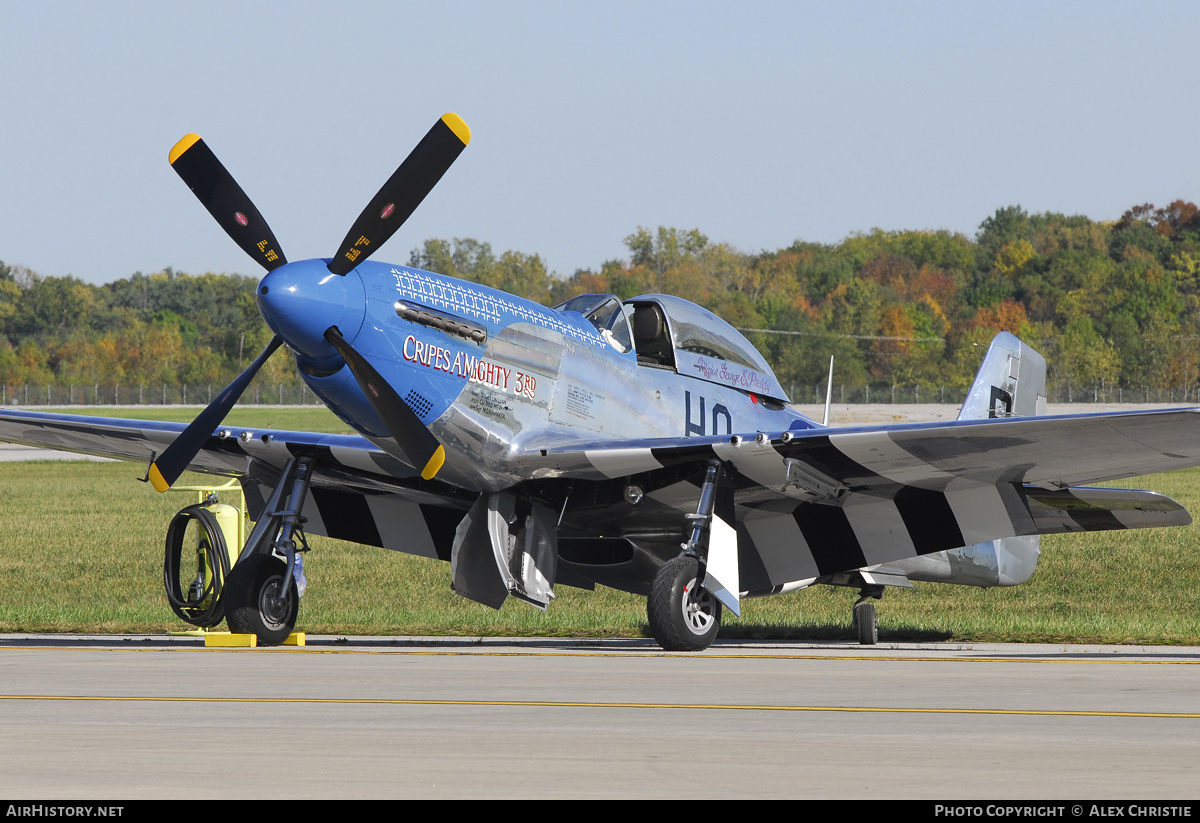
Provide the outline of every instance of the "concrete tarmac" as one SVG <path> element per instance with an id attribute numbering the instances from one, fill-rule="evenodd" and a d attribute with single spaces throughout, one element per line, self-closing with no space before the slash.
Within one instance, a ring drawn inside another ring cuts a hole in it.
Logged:
<path id="1" fill-rule="evenodd" d="M 249 797 L 547 797 L 802 797 L 968 799 L 1193 799 L 1200 795 L 1200 648 L 897 644 L 866 648 L 848 644 L 727 641 L 701 654 L 667 654 L 644 640 L 312 638 L 304 649 L 208 650 L 195 638 L 10 636 L 0 637 L 0 795 L 53 799 Z"/>
<path id="2" fill-rule="evenodd" d="M 1200 796 L 1200 648 L 917 644 L 883 645 L 868 649 L 851 644 L 721 642 L 699 655 L 667 655 L 650 641 L 580 641 L 553 639 L 314 638 L 302 649 L 210 650 L 193 638 L 0 636 L 0 795 L 40 799 L 263 797 L 522 797 L 803 797 L 969 799 L 1194 799 Z M 834 426 L 954 419 L 956 406 L 835 406 L 831 415 Z M 3 449 L 0 460 L 61 457 L 22 447 Z M 1110 410 L 1091 404 L 1081 408 L 1052 407 L 1051 413 Z M 824 407 L 802 407 L 819 420 Z"/>

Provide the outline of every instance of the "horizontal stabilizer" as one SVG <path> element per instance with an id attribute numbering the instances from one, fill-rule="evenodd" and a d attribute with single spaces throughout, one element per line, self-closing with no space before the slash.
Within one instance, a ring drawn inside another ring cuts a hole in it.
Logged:
<path id="1" fill-rule="evenodd" d="M 1181 526 L 1192 524 L 1192 518 L 1183 506 L 1165 495 L 1145 490 L 1081 487 L 1050 491 L 1026 487 L 1026 499 L 1038 533 L 1042 534 Z"/>

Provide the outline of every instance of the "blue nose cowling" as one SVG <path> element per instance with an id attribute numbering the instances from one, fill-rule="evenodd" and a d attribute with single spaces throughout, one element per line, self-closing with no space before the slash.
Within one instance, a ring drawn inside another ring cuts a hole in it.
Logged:
<path id="1" fill-rule="evenodd" d="M 257 302 L 260 313 L 270 328 L 301 358 L 316 366 L 325 366 L 341 360 L 335 348 L 324 339 L 324 332 L 331 326 L 337 326 L 345 340 L 352 342 L 357 335 L 365 319 L 366 301 L 362 280 L 355 270 L 342 277 L 330 273 L 324 260 L 315 259 L 292 262 L 271 271 L 258 283 Z"/>

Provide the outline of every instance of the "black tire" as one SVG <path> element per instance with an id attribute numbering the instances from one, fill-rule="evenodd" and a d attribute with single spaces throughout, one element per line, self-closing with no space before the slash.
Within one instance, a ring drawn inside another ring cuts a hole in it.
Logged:
<path id="1" fill-rule="evenodd" d="M 869 602 L 856 603 L 853 609 L 853 622 L 860 645 L 875 645 L 878 641 L 878 628 L 876 612 L 873 604 Z"/>
<path id="2" fill-rule="evenodd" d="M 666 563 L 655 576 L 647 603 L 647 614 L 651 633 L 665 651 L 700 651 L 710 646 L 718 634 L 722 611 L 721 603 L 707 589 L 702 589 L 696 602 L 690 602 L 688 592 L 695 583 L 699 569 L 698 560 L 681 555 Z"/>
<path id="3" fill-rule="evenodd" d="M 286 571 L 286 564 L 272 555 L 259 553 L 235 564 L 226 581 L 225 592 L 225 613 L 230 632 L 257 635 L 257 645 L 266 646 L 280 645 L 291 633 L 297 620 L 299 599 L 294 579 L 288 579 L 288 593 L 282 609 L 271 605 L 277 594 Z"/>

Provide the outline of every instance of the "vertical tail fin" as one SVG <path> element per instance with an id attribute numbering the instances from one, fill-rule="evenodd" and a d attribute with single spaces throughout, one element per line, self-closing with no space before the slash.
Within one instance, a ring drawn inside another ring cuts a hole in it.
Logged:
<path id="1" fill-rule="evenodd" d="M 957 419 L 975 419 L 1038 416 L 1046 413 L 1046 363 L 1043 356 L 1008 332 L 1001 332 L 993 339 Z M 1035 535 L 1003 538 L 955 550 L 947 555 L 957 554 L 995 569 L 998 586 L 1018 585 L 1033 575 L 1040 553 L 1040 537 Z"/>
<path id="2" fill-rule="evenodd" d="M 1035 416 L 1046 413 L 1046 362 L 1042 356 L 1010 333 L 1001 332 L 993 339 L 958 416 L 959 420 Z M 1033 576 L 1040 554 L 1040 535 L 1016 535 L 905 559 L 886 564 L 885 570 L 900 572 L 910 580 L 990 587 L 1018 585 Z"/>
<path id="3" fill-rule="evenodd" d="M 959 420 L 991 418 L 1036 416 L 1046 412 L 1046 363 L 1043 356 L 1008 332 L 1000 332 L 993 340 L 958 416 Z"/>

